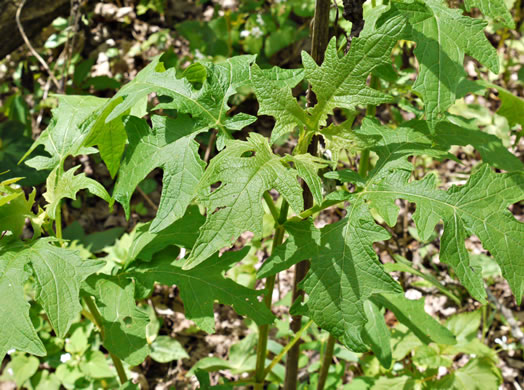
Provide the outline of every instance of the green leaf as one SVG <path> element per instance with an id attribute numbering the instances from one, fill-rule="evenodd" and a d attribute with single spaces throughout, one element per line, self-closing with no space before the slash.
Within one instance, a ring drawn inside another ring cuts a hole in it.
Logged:
<path id="1" fill-rule="evenodd" d="M 136 306 L 134 295 L 135 288 L 132 280 L 119 276 L 97 275 L 89 278 L 83 286 L 86 293 L 94 296 L 102 318 L 103 345 L 108 350 L 124 361 L 132 366 L 142 363 L 149 353 L 149 346 L 146 339 L 146 327 L 149 321 L 149 317 L 145 311 Z"/>
<path id="2" fill-rule="evenodd" d="M 466 75 L 463 67 L 464 55 L 469 54 L 497 74 L 499 69 L 498 57 L 496 51 L 489 42 L 484 33 L 487 22 L 461 15 L 463 11 L 449 8 L 440 0 L 430 0 L 409 2 L 405 0 L 397 0 L 392 3 L 391 11 L 386 13 L 381 19 L 383 23 L 390 23 L 391 18 L 400 15 L 404 15 L 410 28 L 406 30 L 405 38 L 416 42 L 415 54 L 420 65 L 419 73 L 412 90 L 419 93 L 424 100 L 426 117 L 432 127 L 442 118 L 442 114 L 455 102 L 457 89 L 460 82 Z"/>
<path id="3" fill-rule="evenodd" d="M 436 126 L 434 140 L 439 144 L 439 148 L 448 149 L 453 145 L 462 146 L 471 145 L 478 151 L 481 156 L 483 161 L 497 168 L 509 171 L 524 169 L 524 163 L 504 146 L 500 138 L 475 128 L 467 128 L 451 122 L 445 121 L 441 121 Z M 450 117 L 450 121 L 456 121 L 456 118 Z M 523 104 L 521 108 L 524 111 L 524 100 L 522 100 Z M 513 109 L 518 109 L 514 106 Z M 524 125 L 524 119 L 522 121 Z"/>
<path id="4" fill-rule="evenodd" d="M 294 163 L 296 169 L 298 174 L 308 186 L 313 196 L 313 198 L 317 205 L 321 204 L 323 199 L 322 194 L 322 181 L 317 172 L 328 165 L 328 161 L 313 156 L 309 154 L 299 154 L 292 156 L 286 156 L 284 160 L 290 162 Z"/>
<path id="5" fill-rule="evenodd" d="M 36 299 L 43 307 L 58 337 L 64 337 L 81 309 L 79 298 L 80 285 L 82 281 L 102 267 L 103 263 L 95 260 L 84 260 L 74 251 L 54 246 L 49 239 L 41 239 L 17 254 L 31 264 L 35 280 Z"/>
<path id="6" fill-rule="evenodd" d="M 347 217 L 342 220 L 324 227 L 321 231 L 321 248 L 315 252 L 311 251 L 311 268 L 301 286 L 310 298 L 305 304 L 309 314 L 316 324 L 329 332 L 351 349 L 358 352 L 363 352 L 368 350 L 361 334 L 367 320 L 363 305 L 366 300 L 376 293 L 402 292 L 401 288 L 383 269 L 372 246 L 374 242 L 389 239 L 389 233 L 375 223 L 365 204 L 357 201 L 348 208 Z"/>
<path id="7" fill-rule="evenodd" d="M 174 260 L 168 256 L 159 257 L 150 262 L 137 265 L 130 269 L 130 273 L 136 280 L 138 284 L 145 285 L 149 290 L 155 282 L 167 285 L 176 284 L 180 290 L 181 297 L 184 303 L 186 317 L 194 321 L 198 327 L 209 333 L 214 332 L 214 325 L 213 304 L 215 299 L 224 304 L 230 304 L 241 315 L 247 315 L 260 325 L 270 323 L 273 319 L 273 315 L 258 298 L 261 292 L 247 288 L 236 283 L 232 280 L 223 276 L 224 272 L 244 257 L 250 249 L 247 247 L 237 252 L 226 252 L 220 258 L 217 253 L 205 263 L 188 270 L 183 270 L 181 266 L 182 261 Z"/>
<path id="8" fill-rule="evenodd" d="M 331 39 L 326 51 L 324 61 L 320 67 L 306 52 L 302 52 L 302 59 L 305 70 L 305 77 L 310 84 L 317 98 L 318 102 L 310 111 L 313 117 L 312 121 L 316 124 L 312 126 L 315 131 L 319 129 L 319 125 L 325 125 L 327 116 L 332 113 L 335 108 L 346 108 L 351 110 L 357 105 L 371 104 L 375 105 L 391 101 L 391 97 L 367 86 L 367 79 L 370 73 L 379 66 L 391 63 L 390 58 L 391 51 L 397 42 L 403 35 L 407 23 L 402 16 L 393 16 L 376 29 L 365 29 L 358 38 L 353 39 L 350 51 L 340 59 L 337 50 L 335 38 Z"/>
<path id="9" fill-rule="evenodd" d="M 64 173 L 60 167 L 55 168 L 49 175 L 47 179 L 47 190 L 43 195 L 47 202 L 49 203 L 46 207 L 47 214 L 53 219 L 56 219 L 56 213 L 57 209 L 60 205 L 60 201 L 64 198 L 76 199 L 77 192 L 83 189 L 87 189 L 91 193 L 103 199 L 109 203 L 110 201 L 110 196 L 102 185 L 93 179 L 86 177 L 85 173 L 74 175 L 80 166 L 75 166 Z"/>
<path id="10" fill-rule="evenodd" d="M 9 299 L 3 299 L 3 303 L 0 307 L 0 326 L 2 330 L 0 333 L 0 363 L 9 350 L 14 349 L 30 353 L 39 356 L 43 356 L 47 353 L 43 344 L 40 340 L 33 326 L 29 316 L 29 305 L 25 299 L 24 294 L 24 285 L 30 274 L 27 267 L 28 258 L 21 256 L 17 256 L 15 252 L 10 251 L 6 252 L 0 250 L 0 295 Z"/>
<path id="11" fill-rule="evenodd" d="M 24 384 L 37 372 L 39 365 L 39 359 L 33 356 L 28 356 L 21 354 L 16 354 L 12 359 L 6 366 L 4 370 L 4 374 L 0 378 L 0 383 L 6 381 L 13 380 L 16 384 L 18 388 L 25 388 Z"/>
<path id="12" fill-rule="evenodd" d="M 480 80 L 476 84 L 488 88 L 492 88 L 497 90 L 500 99 L 502 103 L 496 113 L 506 118 L 508 122 L 511 127 L 515 126 L 516 124 L 520 124 L 523 129 L 524 127 L 524 115 L 522 115 L 524 108 L 524 99 L 511 93 L 510 91 L 495 84 L 490 83 Z"/>
<path id="13" fill-rule="evenodd" d="M 511 14 L 506 5 L 505 0 L 465 0 L 464 4 L 468 12 L 474 7 L 478 8 L 483 14 L 493 19 L 502 23 L 502 24 L 510 29 L 515 29 L 515 23 Z"/>
<path id="14" fill-rule="evenodd" d="M 13 348 L 25 351 L 40 356 L 45 355 L 45 350 L 34 329 L 29 319 L 28 312 L 28 305 L 24 298 L 23 287 L 31 271 L 34 277 L 36 300 L 44 309 L 58 337 L 64 337 L 81 309 L 79 302 L 79 294 L 80 284 L 83 280 L 102 266 L 102 262 L 91 260 L 83 260 L 73 251 L 51 245 L 51 239 L 40 239 L 28 244 L 15 243 L 9 244 L 9 250 L 0 251 L 0 291 L 10 298 L 0 310 L 0 326 L 2 326 L 4 337 L 0 338 L 0 354 L 2 358 L 7 350 Z"/>
<path id="15" fill-rule="evenodd" d="M 442 219 L 444 223 L 444 232 L 441 238 L 441 260 L 451 265 L 464 285 L 476 299 L 485 302 L 485 292 L 480 270 L 473 269 L 464 242 L 468 236 L 474 234 L 480 238 L 484 248 L 490 252 L 500 266 L 519 303 L 524 292 L 524 269 L 520 260 L 524 251 L 524 224 L 516 220 L 508 210 L 507 206 L 524 199 L 524 175 L 522 171 L 503 174 L 494 174 L 487 165 L 483 165 L 473 174 L 464 186 L 453 186 L 447 191 L 436 190 L 435 176 L 427 175 L 423 180 L 409 182 L 410 172 L 400 170 L 392 171 L 379 182 L 370 181 L 358 198 L 365 197 L 383 216 L 387 214 L 382 210 L 395 208 L 394 199 L 401 198 L 417 204 L 417 209 L 413 217 L 420 235 L 423 239 L 429 237 L 435 226 Z M 385 220 L 391 222 L 391 216 L 389 211 Z"/>
<path id="16" fill-rule="evenodd" d="M 332 124 L 318 132 L 324 139 L 326 149 L 330 150 L 332 154 L 332 161 L 338 161 L 339 159 L 340 151 L 346 149 L 349 153 L 367 149 L 374 144 L 374 139 L 366 136 L 357 132 L 352 129 L 354 119 L 349 119 L 338 125 Z"/>
<path id="17" fill-rule="evenodd" d="M 207 70 L 204 65 L 203 65 L 199 63 L 195 63 L 193 64 L 192 64 L 184 70 L 183 75 L 190 83 L 198 83 L 203 84 L 207 77 Z"/>
<path id="18" fill-rule="evenodd" d="M 298 104 L 297 100 L 292 94 L 291 89 L 302 80 L 304 72 L 302 69 L 283 69 L 276 67 L 266 70 L 262 70 L 255 63 L 251 68 L 251 80 L 259 105 L 258 115 L 269 115 L 274 117 L 276 121 L 271 137 L 271 143 L 275 142 L 279 138 L 291 132 L 298 126 L 307 127 L 309 124 L 309 119 L 304 109 Z"/>
<path id="19" fill-rule="evenodd" d="M 166 363 L 170 362 L 174 360 L 179 360 L 189 358 L 189 356 L 182 346 L 178 341 L 174 339 L 169 336 L 159 336 L 154 341 L 151 346 L 151 353 L 150 355 L 152 359 L 160 363 Z"/>
<path id="20" fill-rule="evenodd" d="M 187 115 L 181 115 L 176 119 L 158 116 L 152 116 L 153 130 L 149 128 L 146 121 L 133 116 L 127 117 L 125 124 L 129 139 L 129 145 L 114 189 L 113 196 L 124 208 L 127 218 L 129 218 L 131 197 L 138 184 L 154 169 L 160 167 L 164 172 L 162 194 L 157 214 L 151 225 L 151 232 L 157 232 L 165 228 L 184 215 L 186 209 L 195 196 L 195 192 L 204 170 L 204 163 L 200 158 L 198 152 L 198 145 L 194 140 L 195 135 L 204 129 L 199 128 L 197 123 Z"/>
<path id="21" fill-rule="evenodd" d="M 85 360 L 80 362 L 80 370 L 87 376 L 93 378 L 111 378 L 115 376 L 115 373 L 111 369 L 105 356 L 101 351 L 95 350 L 88 350 L 85 356 Z"/>
<path id="22" fill-rule="evenodd" d="M 286 231 L 290 236 L 283 245 L 277 246 L 272 254 L 262 265 L 257 274 L 257 279 L 267 278 L 289 268 L 299 262 L 310 257 L 317 252 L 321 244 L 321 239 L 320 230 L 315 227 L 312 218 L 301 221 L 287 221 L 284 226 Z"/>
<path id="23" fill-rule="evenodd" d="M 129 248 L 127 260 L 125 264 L 126 266 L 134 260 L 138 258 L 146 261 L 151 260 L 153 255 L 158 252 L 171 245 L 175 245 L 185 248 L 191 248 L 198 237 L 198 229 L 205 223 L 205 217 L 201 215 L 197 206 L 188 207 L 184 216 L 160 232 L 158 233 L 152 233 L 150 227 L 152 223 L 142 224 L 138 224 L 134 232 L 134 236 Z"/>
<path id="24" fill-rule="evenodd" d="M 238 126 L 231 125 L 231 118 L 226 115 L 229 109 L 227 104 L 229 97 L 236 93 L 237 88 L 249 84 L 249 66 L 254 60 L 254 56 L 247 55 L 230 58 L 220 64 L 207 63 L 202 65 L 206 68 L 208 76 L 201 89 L 196 90 L 186 78 L 176 79 L 176 72 L 174 68 L 165 69 L 162 57 L 156 57 L 151 63 L 138 73 L 134 80 L 123 87 L 112 99 L 124 98 L 107 117 L 105 122 L 109 122 L 130 110 L 145 96 L 154 93 L 172 98 L 172 102 L 159 104 L 156 108 L 175 109 L 182 113 L 188 113 L 201 124 L 199 128 L 217 128 L 220 132 L 220 137 L 229 137 L 229 130 L 238 130 Z M 245 126 L 246 114 L 241 117 Z M 257 118 L 250 117 L 251 123 Z"/>
<path id="25" fill-rule="evenodd" d="M 380 310 L 380 308 L 372 302 L 368 300 L 364 304 L 365 313 L 368 320 L 364 328 L 363 335 L 364 340 L 371 348 L 373 352 L 384 368 L 389 369 L 392 363 L 392 354 L 390 340 L 390 332 L 385 322 L 384 316 Z"/>
<path id="26" fill-rule="evenodd" d="M 0 232 L 12 232 L 13 236 L 18 237 L 22 234 L 26 218 L 31 218 L 35 215 L 31 212 L 36 194 L 36 189 L 31 193 L 27 199 L 23 190 L 21 187 L 17 188 L 12 185 L 21 179 L 16 178 L 1 182 L 0 183 Z"/>
<path id="27" fill-rule="evenodd" d="M 265 138 L 257 133 L 251 133 L 247 141 L 230 141 L 225 149 L 213 158 L 199 184 L 200 191 L 198 200 L 209 209 L 206 223 L 200 228 L 200 234 L 184 266 L 185 270 L 195 267 L 217 251 L 229 245 L 245 231 L 251 231 L 257 236 L 262 234 L 262 221 L 264 214 L 262 198 L 264 192 L 273 188 L 280 192 L 296 212 L 301 212 L 303 208 L 302 190 L 297 179 L 297 172 L 283 164 L 282 158 L 273 154 Z M 209 194 L 209 187 L 217 183 L 221 185 Z"/>
<path id="28" fill-rule="evenodd" d="M 447 328 L 443 326 L 426 313 L 424 309 L 424 299 L 412 300 L 405 298 L 403 294 L 394 294 L 382 293 L 372 297 L 372 301 L 392 311 L 398 320 L 405 325 L 422 341 L 427 344 L 433 341 L 439 344 L 447 344 L 451 345 L 456 344 L 456 340 L 453 334 Z"/>
<path id="29" fill-rule="evenodd" d="M 117 117 L 111 120 L 106 123 L 106 118 L 119 103 L 123 100 L 121 99 L 112 99 L 90 116 L 87 121 L 83 123 L 84 131 L 86 134 L 82 145 L 89 146 L 97 145 L 100 152 L 100 156 L 104 161 L 113 179 L 118 170 L 122 156 L 123 155 L 127 138 L 122 116 Z"/>
<path id="30" fill-rule="evenodd" d="M 436 382 L 429 382 L 429 389 L 464 390 L 473 390 L 498 389 L 502 382 L 501 374 L 497 367 L 489 359 L 483 358 L 475 358 L 477 359 L 472 359 L 463 367 L 448 375 Z"/>
<path id="31" fill-rule="evenodd" d="M 53 169 L 62 164 L 68 155 L 75 156 L 81 154 L 91 154 L 95 152 L 95 149 L 82 147 L 82 142 L 85 136 L 85 134 L 80 126 L 92 113 L 101 107 L 108 100 L 91 96 L 58 95 L 59 107 L 53 110 L 53 116 L 49 126 L 42 132 L 40 136 L 33 144 L 22 159 L 25 159 L 38 145 L 43 145 L 45 149 L 51 157 L 37 156 L 27 161 L 26 164 L 37 169 Z"/>

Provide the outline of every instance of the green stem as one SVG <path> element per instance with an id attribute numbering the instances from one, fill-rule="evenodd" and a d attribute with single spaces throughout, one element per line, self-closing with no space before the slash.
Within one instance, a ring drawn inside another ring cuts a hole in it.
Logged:
<path id="1" fill-rule="evenodd" d="M 264 379 L 266 375 L 264 370 L 267 351 L 267 346 L 269 331 L 269 323 L 258 327 L 259 334 L 258 338 L 255 377 L 255 390 L 262 390 L 264 385 Z M 289 205 L 285 199 L 283 199 L 282 204 L 278 218 L 275 219 L 277 226 L 273 240 L 271 253 L 274 253 L 276 247 L 282 244 L 284 236 L 285 230 L 283 225 L 287 217 Z M 273 291 L 275 283 L 276 275 L 273 275 L 266 278 L 266 282 L 263 301 L 266 307 L 270 310 L 271 308 Z M 264 197 L 267 203 L 267 199 L 265 192 Z M 272 213 L 274 217 L 277 215 Z M 271 198 L 271 205 L 273 202 Z"/>
<path id="2" fill-rule="evenodd" d="M 314 320 L 309 320 L 295 335 L 293 339 L 289 342 L 264 370 L 264 376 L 268 375 L 274 367 L 274 366 L 278 364 L 289 350 L 300 340 L 302 335 L 312 324 Z"/>
<path id="3" fill-rule="evenodd" d="M 62 202 L 60 200 L 58 206 L 56 210 L 55 227 L 55 232 L 60 244 L 60 246 L 63 246 L 62 222 L 62 218 L 61 213 Z"/>
<path id="4" fill-rule="evenodd" d="M 275 222 L 276 223 L 278 224 L 279 218 L 279 212 L 273 201 L 273 200 L 270 194 L 266 191 L 265 193 L 264 191 L 263 197 L 270 211 Z"/>
<path id="5" fill-rule="evenodd" d="M 93 321 L 98 328 L 100 332 L 103 340 L 104 338 L 104 333 L 103 322 L 102 317 L 92 297 L 90 296 L 85 296 L 84 300 L 91 314 Z M 110 356 L 112 360 L 118 375 L 121 384 L 127 383 L 127 376 L 124 369 L 123 365 L 120 359 L 112 353 L 110 352 Z"/>
<path id="6" fill-rule="evenodd" d="M 335 342 L 335 338 L 330 334 L 328 338 L 325 352 L 322 360 L 322 364 L 317 385 L 317 390 L 323 390 L 326 382 L 330 366 L 332 361 L 334 349 Z"/>

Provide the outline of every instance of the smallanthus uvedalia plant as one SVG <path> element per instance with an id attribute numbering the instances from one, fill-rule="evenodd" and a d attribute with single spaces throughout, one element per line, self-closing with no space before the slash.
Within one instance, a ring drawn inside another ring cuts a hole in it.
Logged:
<path id="1" fill-rule="evenodd" d="M 25 155 L 26 165 L 49 172 L 44 195 L 47 205 L 34 211 L 35 191 L 28 198 L 13 178 L 0 182 L 0 295 L 0 360 L 12 349 L 43 357 L 47 352 L 32 323 L 25 288 L 30 281 L 34 301 L 43 309 L 56 336 L 64 338 L 81 312 L 98 327 L 103 347 L 108 351 L 122 384 L 128 380 L 126 370 L 143 362 L 152 351 L 145 332 L 151 316 L 136 302 L 150 296 L 156 283 L 178 286 L 188 319 L 207 332 L 214 332 L 213 302 L 232 305 L 236 312 L 253 320 L 259 328 L 256 365 L 244 383 L 260 388 L 288 349 L 266 364 L 268 331 L 275 318 L 271 311 L 275 275 L 307 259 L 310 268 L 298 287 L 304 291 L 289 310 L 309 319 L 286 348 L 294 346 L 312 322 L 353 352 L 373 352 L 385 368 L 392 366 L 391 337 L 382 312 L 387 308 L 403 325 L 402 331 L 416 339 L 422 353 L 434 353 L 427 345 L 450 346 L 457 343 L 457 334 L 424 312 L 424 300 L 407 300 L 400 284 L 386 271 L 372 246 L 391 237 L 385 226 L 396 226 L 400 199 L 417 205 L 413 218 L 421 241 L 429 238 L 441 222 L 440 261 L 449 265 L 473 298 L 485 303 L 486 293 L 481 273 L 471 262 L 464 240 L 475 234 L 496 260 L 519 305 L 524 292 L 524 225 L 513 216 L 508 207 L 524 199 L 524 166 L 496 137 L 471 126 L 465 119 L 446 112 L 458 97 L 487 86 L 467 79 L 462 63 L 466 54 L 496 74 L 500 68 L 497 53 L 483 33 L 487 22 L 469 17 L 437 0 L 391 0 L 387 4 L 369 8 L 363 30 L 352 37 L 348 53 L 331 38 L 320 65 L 307 52 L 302 52 L 302 69 L 260 68 L 254 55 L 235 56 L 217 64 L 204 62 L 193 64 L 180 78 L 170 66 L 169 53 L 157 57 L 111 99 L 83 96 L 60 96 L 50 124 Z M 129 217 L 131 197 L 140 182 L 156 167 L 163 170 L 162 194 L 155 219 L 136 227 L 123 261 L 108 263 L 96 258 L 84 259 L 62 238 L 62 201 L 85 189 L 114 206 L 117 201 Z M 391 52 L 402 41 L 415 41 L 419 72 L 411 90 L 423 102 L 423 109 L 412 108 L 416 118 L 393 126 L 374 118 L 374 106 L 398 100 L 380 88 L 380 76 L 395 70 L 391 62 Z M 247 230 L 260 239 L 266 212 L 275 220 L 271 252 L 256 275 L 265 281 L 264 291 L 247 288 L 226 277 L 224 273 L 248 254 L 249 246 L 235 251 L 226 250 Z M 433 173 L 415 180 L 411 158 L 418 155 L 440 160 L 457 158 L 449 152 L 453 145 L 473 145 L 484 162 L 473 169 L 466 184 L 441 190 Z M 235 132 L 252 125 L 258 118 L 244 113 L 231 114 L 228 100 L 242 88 L 251 88 L 259 104 L 258 114 L 271 116 L 276 120 L 269 138 L 252 131 L 243 139 L 235 139 Z M 64 163 L 72 156 L 99 153 L 115 182 L 111 196 L 103 185 Z M 485 1 L 465 0 L 466 7 L 475 7 L 512 28 L 513 21 L 502 0 Z M 197 135 L 215 130 L 217 154 L 207 164 L 200 155 Z M 345 207 L 345 218 L 318 229 L 314 222 L 319 212 L 331 207 Z M 446 388 L 458 388 L 464 370 L 441 379 L 434 375 L 419 381 L 424 388 L 445 384 Z M 315 97 L 305 106 L 292 94 L 292 88 L 306 81 Z M 340 169 L 343 151 L 360 156 L 360 170 Z M 492 360 L 468 365 L 475 372 L 485 369 L 496 377 L 488 383 L 499 385 Z M 273 145 L 297 136 L 290 154 L 275 154 Z M 28 220 L 34 232 L 32 238 L 22 240 L 22 232 Z M 151 93 L 160 97 L 154 108 L 147 105 Z M 320 139 L 323 158 L 313 152 Z M 40 145 L 47 153 L 29 157 Z M 359 116 L 360 108 L 368 106 L 367 117 Z M 313 201 L 304 202 L 304 191 Z M 424 367 L 439 368 L 437 362 Z"/>

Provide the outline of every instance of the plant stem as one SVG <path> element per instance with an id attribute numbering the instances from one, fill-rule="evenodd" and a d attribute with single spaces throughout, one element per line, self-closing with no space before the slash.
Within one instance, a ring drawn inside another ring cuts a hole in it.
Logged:
<path id="1" fill-rule="evenodd" d="M 62 222 L 62 218 L 61 211 L 62 203 L 60 200 L 57 208 L 56 211 L 55 225 L 55 229 L 56 237 L 58 238 L 60 246 L 63 246 Z"/>
<path id="2" fill-rule="evenodd" d="M 335 338 L 330 334 L 329 335 L 325 351 L 323 356 L 321 369 L 319 375 L 317 386 L 317 390 L 323 390 L 327 379 L 327 377 L 332 360 L 335 342 Z"/>
<path id="3" fill-rule="evenodd" d="M 309 320 L 295 335 L 294 337 L 282 350 L 272 361 L 265 369 L 264 374 L 265 376 L 270 373 L 274 366 L 278 364 L 282 359 L 287 352 L 300 340 L 302 335 L 312 324 L 314 320 Z"/>
<path id="4" fill-rule="evenodd" d="M 91 318 L 99 330 L 103 340 L 104 338 L 104 329 L 102 324 L 103 322 L 102 317 L 96 305 L 91 296 L 84 296 L 84 300 L 91 314 L 92 318 Z M 110 351 L 109 354 L 112 360 L 118 375 L 121 384 L 127 383 L 127 376 L 124 369 L 123 365 L 120 359 L 112 353 Z"/>
<path id="5" fill-rule="evenodd" d="M 279 212 L 273 201 L 273 200 L 270 194 L 266 191 L 265 193 L 264 191 L 263 197 L 268 207 L 275 222 L 276 223 L 278 224 L 279 218 Z"/>
<path id="6" fill-rule="evenodd" d="M 331 3 L 330 0 L 316 0 L 315 7 L 315 12 L 313 22 L 311 56 L 317 64 L 322 64 L 329 37 L 329 15 Z M 295 390 L 297 387 L 298 369 L 298 361 L 300 350 L 300 343 L 298 340 L 289 350 L 287 355 L 284 385 L 284 390 Z M 303 280 L 309 269 L 309 260 L 304 260 L 295 265 L 295 276 L 294 280 L 292 302 L 293 302 L 304 294 L 299 288 L 299 283 Z M 303 189 L 304 205 L 305 209 L 311 208 L 314 204 L 311 192 L 307 186 L 303 184 Z M 292 316 L 292 321 L 290 327 L 295 333 L 300 332 L 302 316 Z M 317 155 L 318 138 L 314 136 L 309 145 L 307 151 L 312 155 Z M 307 93 L 307 103 L 308 107 L 314 106 L 318 102 L 310 86 Z"/>
<path id="7" fill-rule="evenodd" d="M 265 366 L 265 361 L 267 353 L 267 346 L 269 331 L 269 323 L 258 327 L 259 334 L 258 338 L 255 377 L 255 390 L 262 390 L 264 385 L 264 379 L 266 374 L 264 370 Z M 283 241 L 285 230 L 283 225 L 287 217 L 289 206 L 288 202 L 284 199 L 283 199 L 279 215 L 275 220 L 277 225 L 272 245 L 271 253 L 274 253 L 275 248 L 280 245 Z M 274 285 L 275 285 L 276 275 L 273 275 L 266 278 L 265 287 L 264 298 L 263 302 L 270 311 L 271 307 Z M 269 194 L 266 191 L 264 198 L 268 204 L 274 204 Z M 267 196 L 269 196 L 270 203 L 268 201 Z M 276 214 L 272 213 L 275 218 Z"/>

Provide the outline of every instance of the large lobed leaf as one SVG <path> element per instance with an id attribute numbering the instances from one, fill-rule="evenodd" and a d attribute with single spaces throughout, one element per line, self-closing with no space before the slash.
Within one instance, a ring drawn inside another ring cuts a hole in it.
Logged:
<path id="1" fill-rule="evenodd" d="M 419 74 L 412 89 L 421 94 L 424 101 L 426 118 L 433 126 L 442 118 L 442 114 L 455 102 L 457 89 L 460 82 L 465 76 L 463 62 L 465 53 L 471 55 L 495 73 L 499 72 L 499 64 L 496 51 L 488 41 L 484 33 L 487 22 L 462 15 L 462 11 L 448 8 L 442 0 L 393 0 L 390 10 L 379 20 L 378 29 L 382 23 L 388 24 L 395 17 L 401 15 L 405 17 L 409 26 L 402 38 L 415 41 L 417 45 L 415 53 L 420 65 Z"/>
<path id="2" fill-rule="evenodd" d="M 393 171 L 379 182 L 368 185 L 359 197 L 367 198 L 391 226 L 394 222 L 390 215 L 385 215 L 383 211 L 385 207 L 395 209 L 394 200 L 400 198 L 417 203 L 417 209 L 413 217 L 421 238 L 427 239 L 440 219 L 444 221 L 444 230 L 441 240 L 440 259 L 453 266 L 460 280 L 476 299 L 485 302 L 485 292 L 481 273 L 472 267 L 465 245 L 465 239 L 473 234 L 479 237 L 485 249 L 489 250 L 500 266 L 504 276 L 508 281 L 519 303 L 524 292 L 524 269 L 521 259 L 524 252 L 524 224 L 517 221 L 507 208 L 511 205 L 524 199 L 524 175 L 522 171 L 496 175 L 487 165 L 483 165 L 471 176 L 466 185 L 458 187 L 454 186 L 447 191 L 436 190 L 435 176 L 429 175 L 420 181 L 409 182 L 410 173 L 402 170 Z"/>
<path id="3" fill-rule="evenodd" d="M 230 138 L 230 131 L 240 130 L 257 119 L 246 114 L 238 114 L 232 117 L 227 115 L 229 108 L 227 104 L 229 97 L 236 93 L 237 88 L 249 83 L 249 67 L 256 57 L 249 55 L 230 58 L 219 64 L 208 63 L 204 65 L 207 71 L 208 77 L 200 89 L 195 89 L 186 77 L 177 78 L 175 68 L 166 69 L 161 57 L 156 57 L 151 63 L 138 73 L 134 80 L 122 88 L 111 100 L 121 100 L 106 118 L 107 123 L 129 111 L 145 97 L 152 93 L 172 98 L 171 102 L 159 104 L 157 108 L 177 109 L 180 113 L 187 113 L 200 122 L 201 127 L 214 128 L 219 129 L 219 146 L 223 146 L 224 140 Z"/>
<path id="4" fill-rule="evenodd" d="M 297 179 L 297 171 L 285 165 L 280 157 L 273 153 L 266 139 L 259 134 L 251 133 L 247 141 L 229 141 L 227 147 L 212 160 L 199 184 L 200 189 L 199 200 L 208 208 L 208 214 L 206 222 L 200 229 L 200 234 L 184 266 L 187 269 L 195 267 L 219 250 L 229 245 L 245 231 L 250 231 L 257 235 L 262 234 L 262 220 L 264 213 L 262 198 L 264 192 L 273 188 L 280 192 L 296 212 L 302 211 L 303 205 L 302 190 Z M 219 187 L 210 192 L 209 187 L 220 182 Z"/>
<path id="5" fill-rule="evenodd" d="M 130 269 L 130 273 L 143 288 L 151 290 L 155 282 L 167 285 L 177 285 L 180 290 L 181 297 L 184 303 L 186 317 L 193 320 L 199 328 L 209 333 L 213 333 L 215 325 L 213 311 L 213 304 L 216 299 L 221 303 L 231 305 L 239 314 L 248 316 L 260 325 L 272 322 L 274 316 L 258 298 L 260 291 L 250 289 L 236 283 L 223 275 L 226 270 L 239 261 L 247 254 L 250 248 L 247 247 L 237 252 L 227 252 L 220 257 L 216 254 L 205 263 L 188 270 L 182 270 L 181 261 L 173 260 L 172 256 L 160 256 L 150 262 L 144 262 Z"/>
<path id="6" fill-rule="evenodd" d="M 36 299 L 43 307 L 58 337 L 64 337 L 81 309 L 79 301 L 79 292 L 81 282 L 101 267 L 103 263 L 99 261 L 81 259 L 76 252 L 53 245 L 50 239 L 40 239 L 31 243 L 25 244 L 11 242 L 5 247 L 0 247 L 0 291 L 3 296 L 8 297 L 0 309 L 0 323 L 2 330 L 0 337 L 0 359 L 4 356 L 7 350 L 14 348 L 42 356 L 46 353 L 29 319 L 28 304 L 25 300 L 23 287 L 26 280 L 32 274 L 35 280 L 36 292 Z"/>
<path id="7" fill-rule="evenodd" d="M 186 115 L 181 115 L 175 119 L 158 116 L 152 116 L 153 130 L 148 126 L 145 120 L 131 116 L 126 119 L 125 126 L 129 139 L 129 143 L 113 194 L 114 198 L 123 205 L 127 218 L 130 211 L 129 205 L 132 194 L 139 183 L 155 168 L 160 167 L 164 172 L 162 194 L 157 214 L 150 227 L 152 232 L 156 232 L 165 228 L 184 215 L 187 207 L 194 197 L 196 189 L 204 170 L 204 163 L 200 158 L 198 152 L 198 145 L 194 140 L 195 135 L 204 129 L 200 128 L 199 124 Z"/>

